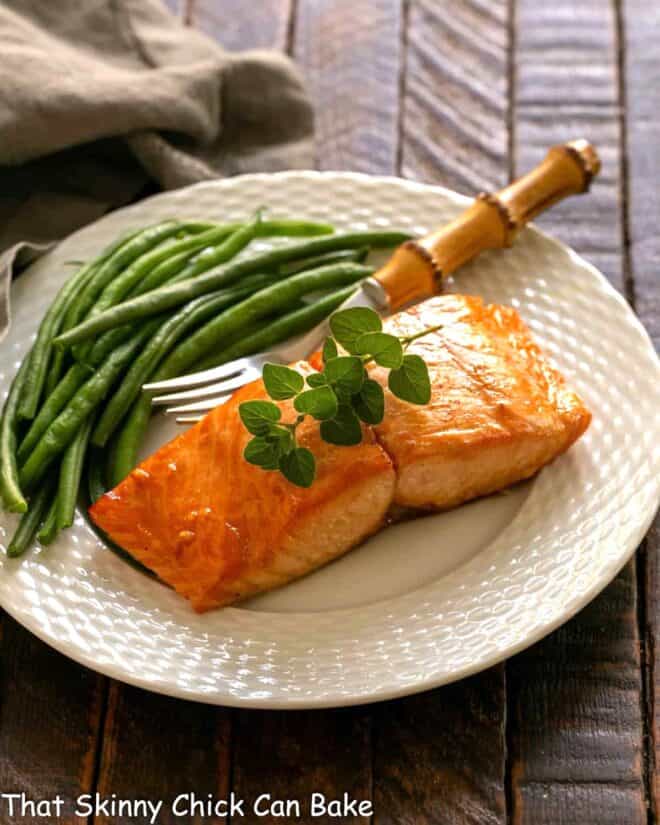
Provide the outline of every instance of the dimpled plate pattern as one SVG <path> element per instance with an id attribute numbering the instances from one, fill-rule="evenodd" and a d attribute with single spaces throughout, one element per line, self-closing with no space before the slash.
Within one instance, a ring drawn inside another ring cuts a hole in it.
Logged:
<path id="1" fill-rule="evenodd" d="M 406 593 L 350 607 L 299 613 L 231 608 L 199 616 L 171 591 L 133 569 L 104 547 L 80 512 L 73 527 L 46 550 L 36 548 L 20 560 L 0 559 L 0 602 L 19 622 L 64 654 L 105 674 L 155 691 L 217 704 L 280 708 L 346 705 L 388 698 L 434 687 L 483 669 L 529 645 L 575 614 L 612 579 L 640 542 L 657 507 L 660 490 L 660 366 L 649 339 L 629 308 L 599 273 L 570 250 L 533 229 L 527 229 L 511 250 L 486 254 L 459 274 L 460 290 L 515 306 L 593 411 L 595 419 L 586 437 L 536 478 L 516 515 L 481 551 L 453 569 Z M 451 191 L 400 180 L 343 173 L 296 172 L 243 177 L 207 183 L 158 196 L 109 215 L 67 239 L 23 274 L 14 285 L 12 329 L 0 345 L 0 386 L 5 396 L 9 381 L 35 333 L 36 326 L 74 260 L 87 259 L 126 229 L 174 216 L 231 220 L 247 218 L 258 204 L 266 204 L 273 216 L 299 215 L 333 222 L 340 228 L 401 228 L 420 234 L 453 217 L 468 201 Z M 0 544 L 6 544 L 16 517 L 1 514 Z M 441 529 L 424 530 L 429 550 L 442 547 Z M 402 538 L 414 523 L 399 526 Z"/>

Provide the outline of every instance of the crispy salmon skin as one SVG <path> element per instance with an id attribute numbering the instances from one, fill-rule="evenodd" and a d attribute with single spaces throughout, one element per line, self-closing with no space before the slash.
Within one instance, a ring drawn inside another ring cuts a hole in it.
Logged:
<path id="1" fill-rule="evenodd" d="M 305 421 L 299 430 L 300 441 L 316 455 L 318 476 L 310 489 L 297 488 L 276 472 L 266 472 L 245 462 L 242 454 L 249 437 L 238 416 L 238 405 L 246 400 L 267 397 L 261 380 L 248 385 L 196 425 L 157 451 L 89 509 L 92 518 L 110 537 L 189 600 L 198 612 L 225 605 L 300 577 L 340 555 L 383 526 L 390 507 L 398 505 L 428 510 L 445 509 L 529 477 L 566 449 L 585 431 L 591 414 L 541 352 L 513 308 L 485 304 L 478 298 L 447 294 L 387 320 L 386 330 L 402 335 L 442 323 L 442 329 L 414 342 L 409 350 L 425 357 L 433 386 L 430 405 L 416 406 L 397 399 L 387 389 L 387 373 L 374 367 L 370 374 L 386 388 L 386 411 L 382 424 L 364 430 L 364 441 L 356 447 L 337 447 L 321 441 L 316 422 Z M 283 420 L 292 420 L 295 412 L 285 403 Z M 295 368 L 309 372 L 312 367 L 300 362 Z"/>

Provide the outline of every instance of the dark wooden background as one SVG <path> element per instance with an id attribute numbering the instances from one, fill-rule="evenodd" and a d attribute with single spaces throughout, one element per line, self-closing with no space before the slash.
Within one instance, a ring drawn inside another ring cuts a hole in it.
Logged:
<path id="1" fill-rule="evenodd" d="M 226 710 L 151 695 L 96 675 L 52 651 L 6 617 L 2 619 L 0 721 L 0 791 L 22 790 L 35 799 L 58 793 L 70 798 L 87 791 L 166 800 L 183 791 L 221 795 L 231 789 L 248 798 L 266 791 L 287 798 L 307 798 L 312 791 L 374 799 L 373 825 L 560 825 L 649 825 L 660 821 L 657 771 L 659 679 L 655 667 L 660 611 L 658 597 L 660 526 L 657 521 L 633 560 L 601 596 L 570 623 L 523 654 L 470 680 L 396 702 L 339 711 L 282 713 Z M 547 145 L 579 136 L 590 138 L 600 150 L 605 167 L 590 196 L 563 204 L 539 223 L 593 261 L 631 302 L 656 341 L 660 344 L 660 193 L 660 4 L 653 0 L 207 0 L 169 1 L 182 18 L 232 49 L 272 47 L 290 52 L 303 67 L 318 110 L 318 167 L 405 176 L 471 193 L 500 186 L 541 159 Z M 100 817 L 97 824 L 140 822 Z M 81 822 L 70 814 L 60 821 Z"/>

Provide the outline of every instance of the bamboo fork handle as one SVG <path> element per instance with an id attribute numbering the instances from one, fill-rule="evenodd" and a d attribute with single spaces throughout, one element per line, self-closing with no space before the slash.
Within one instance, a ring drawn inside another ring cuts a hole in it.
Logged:
<path id="1" fill-rule="evenodd" d="M 569 195 L 587 192 L 592 178 L 600 171 L 600 162 L 595 149 L 586 140 L 576 140 L 569 143 L 552 147 L 543 162 L 528 173 L 495 194 L 482 193 L 458 218 L 434 232 L 418 240 L 405 243 L 397 249 L 390 260 L 373 277 L 367 287 L 375 298 L 390 312 L 406 304 L 423 299 L 441 290 L 443 278 L 485 250 L 504 248 L 511 245 L 519 231 L 534 217 Z"/>

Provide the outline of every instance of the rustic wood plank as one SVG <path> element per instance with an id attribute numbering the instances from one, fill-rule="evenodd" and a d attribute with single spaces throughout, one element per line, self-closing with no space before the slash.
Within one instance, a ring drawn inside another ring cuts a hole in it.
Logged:
<path id="1" fill-rule="evenodd" d="M 292 0 L 261 0 L 257 5 L 241 0 L 180 0 L 186 3 L 185 19 L 188 24 L 194 26 L 211 37 L 228 50 L 237 50 L 261 48 L 272 48 L 283 50 L 287 48 L 292 7 Z"/>
<path id="2" fill-rule="evenodd" d="M 540 3 L 535 0 L 517 0 L 515 16 L 516 36 L 514 106 L 515 164 L 517 172 L 525 171 L 541 159 L 549 145 L 578 137 L 590 139 L 597 147 L 603 163 L 603 168 L 588 197 L 568 199 L 539 218 L 539 225 L 572 246 L 600 268 L 618 288 L 623 289 L 622 187 L 615 17 L 612 6 L 599 0 L 555 0 L 551 3 Z"/>
<path id="3" fill-rule="evenodd" d="M 194 792 L 197 799 L 205 803 L 210 793 L 216 799 L 226 799 L 230 783 L 230 711 L 153 694 L 113 682 L 110 687 L 97 791 L 104 798 L 143 799 L 164 803 L 157 822 L 168 825 L 184 821 L 193 825 L 220 825 L 228 820 L 225 816 L 204 816 L 196 807 L 189 817 L 176 816 L 189 810 L 186 800 L 180 800 L 174 809 L 173 804 L 179 795 Z M 99 825 L 127 825 L 136 821 L 129 817 L 100 815 L 95 821 Z"/>
<path id="4" fill-rule="evenodd" d="M 633 562 L 597 600 L 574 620 L 541 643 L 508 663 L 510 727 L 512 825 L 597 822 L 603 825 L 647 822 L 644 788 L 643 727 L 636 572 Z M 617 26 L 613 7 L 598 0 L 556 0 L 551 4 L 540 4 L 532 0 L 517 0 L 514 101 L 515 168 L 518 173 L 538 162 L 548 144 L 584 135 L 598 146 L 605 167 L 589 196 L 567 201 L 538 221 L 598 265 L 620 290 L 626 287 L 623 223 L 623 189 L 617 51 Z"/>
<path id="5" fill-rule="evenodd" d="M 164 0 L 165 5 L 173 14 L 182 19 L 184 19 L 185 13 L 185 0 Z"/>
<path id="6" fill-rule="evenodd" d="M 642 724 L 640 709 L 640 667 L 636 609 L 636 583 L 633 566 L 629 565 L 608 589 L 575 619 L 535 647 L 510 661 L 507 668 L 511 717 L 510 759 L 513 796 L 513 824 L 548 825 L 592 822 L 612 825 L 646 823 L 646 814 L 643 785 Z"/>
<path id="7" fill-rule="evenodd" d="M 508 178 L 507 76 L 509 33 L 507 3 L 499 2 L 480 3 L 473 0 L 444 4 L 424 0 L 411 4 L 408 18 L 401 156 L 401 173 L 431 183 L 439 183 L 474 193 L 503 186 Z M 374 713 L 373 729 L 375 825 L 493 825 L 506 822 L 505 782 L 505 673 L 502 665 L 469 680 L 422 695 L 379 706 Z"/>
<path id="8" fill-rule="evenodd" d="M 494 668 L 484 674 L 441 689 L 377 707 L 374 718 L 374 799 L 377 825 L 496 825 L 506 821 L 504 781 L 504 725 L 505 687 L 501 668 Z"/>
<path id="9" fill-rule="evenodd" d="M 73 816 L 73 800 L 80 794 L 89 793 L 93 783 L 104 679 L 93 672 L 79 666 L 47 646 L 5 614 L 2 627 L 2 712 L 0 730 L 0 787 L 3 793 L 25 793 L 30 800 L 50 799 L 59 794 L 65 799 L 62 813 L 68 825 L 86 825 L 86 820 Z M 23 818 L 10 818 L 5 802 L 0 810 L 0 822 L 18 821 L 30 825 L 46 822 L 43 817 L 28 815 Z"/>
<path id="10" fill-rule="evenodd" d="M 399 110 L 399 76 L 401 56 L 402 1 L 394 0 L 302 0 L 298 4 L 293 31 L 293 54 L 303 69 L 316 109 L 317 151 L 317 167 L 323 169 L 343 169 L 391 175 L 396 170 Z"/>
<path id="11" fill-rule="evenodd" d="M 628 218 L 631 274 L 634 287 L 635 308 L 654 341 L 656 349 L 660 350 L 660 239 L 657 227 L 657 218 L 660 213 L 660 191 L 657 184 L 660 177 L 660 56 L 657 46 L 660 36 L 660 8 L 643 0 L 626 0 L 622 5 L 622 16 L 624 40 L 624 89 L 627 109 L 626 130 L 628 181 Z M 651 813 L 656 823 L 660 814 L 660 779 L 658 773 L 660 762 L 660 672 L 657 665 L 660 654 L 660 518 L 658 516 L 642 547 L 639 570 L 645 598 L 642 610 L 645 658 L 648 663 L 646 677 L 646 707 L 649 723 L 648 775 Z"/>
<path id="12" fill-rule="evenodd" d="M 658 230 L 658 217 L 660 213 L 660 155 L 658 151 L 660 144 L 660 54 L 658 47 L 660 32 L 660 7 L 640 0 L 628 0 L 624 3 L 626 41 L 625 56 L 625 85 L 627 101 L 627 137 L 629 186 L 628 190 L 630 253 L 635 289 L 635 303 L 637 311 L 657 346 L 660 347 L 660 234 Z"/>
<path id="13" fill-rule="evenodd" d="M 233 770 L 234 789 L 238 796 L 254 802 L 260 794 L 269 793 L 273 799 L 295 800 L 300 802 L 300 813 L 283 820 L 275 808 L 271 814 L 258 818 L 265 825 L 275 825 L 283 821 L 294 821 L 306 825 L 313 823 L 339 821 L 348 825 L 367 825 L 371 818 L 350 813 L 339 820 L 326 816 L 313 816 L 309 805 L 313 793 L 323 794 L 327 800 L 341 799 L 345 792 L 353 799 L 371 801 L 370 723 L 368 710 L 358 709 L 312 712 L 245 712 L 238 714 L 236 722 Z"/>
<path id="14" fill-rule="evenodd" d="M 430 183 L 437 182 L 470 194 L 505 183 L 508 175 L 508 47 L 509 41 L 508 8 L 505 0 L 464 0 L 454 3 L 438 3 L 433 0 L 420 0 L 411 5 L 407 35 L 407 49 L 401 174 Z"/>

